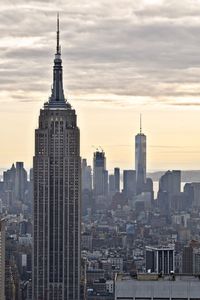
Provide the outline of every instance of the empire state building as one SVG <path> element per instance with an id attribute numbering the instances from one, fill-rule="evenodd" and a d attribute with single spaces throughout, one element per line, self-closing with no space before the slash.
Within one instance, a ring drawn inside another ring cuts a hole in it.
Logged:
<path id="1" fill-rule="evenodd" d="M 61 51 L 59 40 L 59 18 L 57 21 L 57 44 L 53 70 L 53 85 L 50 98 L 44 105 L 40 112 L 38 129 L 35 132 L 35 155 L 33 159 L 34 181 L 34 220 L 33 243 L 33 276 L 32 280 L 33 288 L 33 300 L 80 300 L 80 182 L 81 178 L 80 167 L 80 138 L 79 129 L 77 126 L 76 113 L 64 96 Z"/>

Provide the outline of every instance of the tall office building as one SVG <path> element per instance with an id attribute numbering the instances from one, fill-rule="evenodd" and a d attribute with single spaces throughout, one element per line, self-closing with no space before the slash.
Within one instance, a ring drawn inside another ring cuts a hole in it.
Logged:
<path id="1" fill-rule="evenodd" d="M 27 188 L 27 173 L 25 169 L 24 168 L 24 163 L 22 162 L 16 162 L 16 168 L 15 185 L 15 197 L 16 201 L 22 201 L 22 203 L 25 199 L 25 192 Z"/>
<path id="2" fill-rule="evenodd" d="M 93 183 L 94 193 L 95 197 L 102 196 L 106 196 L 108 192 L 108 173 L 106 170 L 106 161 L 105 152 L 103 151 L 97 151 L 94 153 L 93 162 L 93 170 L 94 174 L 93 175 Z"/>
<path id="3" fill-rule="evenodd" d="M 92 171 L 91 166 L 89 166 L 87 165 L 87 161 L 86 159 L 82 159 L 82 165 L 81 169 L 82 173 L 82 190 L 87 190 L 91 191 L 92 189 Z"/>
<path id="4" fill-rule="evenodd" d="M 184 193 L 187 199 L 187 201 L 186 208 L 190 208 L 199 209 L 200 205 L 200 183 L 198 182 L 193 182 L 189 183 L 186 183 L 184 186 Z"/>
<path id="5" fill-rule="evenodd" d="M 4 201 L 9 211 L 15 211 L 15 207 L 19 202 L 23 203 L 25 201 L 27 188 L 28 188 L 27 176 L 27 172 L 24 168 L 24 163 L 22 162 L 16 162 L 16 168 L 14 164 L 13 163 L 11 169 L 8 170 L 3 173 L 4 187 Z"/>
<path id="6" fill-rule="evenodd" d="M 0 299 L 3 300 L 5 299 L 5 220 L 0 220 Z"/>
<path id="7" fill-rule="evenodd" d="M 135 162 L 136 178 L 137 194 L 139 194 L 144 191 L 144 187 L 146 182 L 146 137 L 142 132 L 142 127 L 141 116 L 140 118 L 140 133 L 135 136 Z"/>
<path id="8" fill-rule="evenodd" d="M 114 172 L 115 182 L 115 192 L 119 192 L 120 190 L 120 168 L 116 168 L 118 167 L 114 168 Z"/>
<path id="9" fill-rule="evenodd" d="M 159 181 L 159 185 L 158 200 L 161 202 L 163 202 L 163 198 L 164 198 L 167 205 L 170 210 L 173 206 L 173 198 L 180 193 L 181 189 L 181 171 L 177 170 L 171 170 L 173 171 L 168 171 L 162 176 L 161 177 Z"/>
<path id="10" fill-rule="evenodd" d="M 124 170 L 123 173 L 123 192 L 125 196 L 131 199 L 132 198 L 136 195 L 136 174 L 135 170 Z"/>
<path id="11" fill-rule="evenodd" d="M 172 195 L 176 195 L 180 193 L 181 189 L 181 171 L 177 170 L 171 170 L 173 171 L 168 171 L 162 176 L 161 177 L 159 181 L 159 190 L 161 191 L 165 191 Z"/>
<path id="12" fill-rule="evenodd" d="M 5 171 L 4 170 L 3 176 L 3 180 L 4 198 L 4 204 L 9 208 L 9 212 L 12 206 L 14 206 L 15 198 L 15 185 L 16 169 L 14 164 L 12 164 L 12 166 L 9 170 Z"/>
<path id="13" fill-rule="evenodd" d="M 57 21 L 57 45 L 53 70 L 53 84 L 51 96 L 40 111 L 39 122 L 39 126 L 35 133 L 35 155 L 33 160 L 34 200 L 33 262 L 33 300 L 80 300 L 80 191 L 81 173 L 80 144 L 79 129 L 76 123 L 76 113 L 64 96 L 61 52 L 59 42 L 59 18 Z"/>
<path id="14" fill-rule="evenodd" d="M 109 194 L 114 195 L 115 193 L 115 176 L 112 174 L 110 174 L 109 177 Z"/>

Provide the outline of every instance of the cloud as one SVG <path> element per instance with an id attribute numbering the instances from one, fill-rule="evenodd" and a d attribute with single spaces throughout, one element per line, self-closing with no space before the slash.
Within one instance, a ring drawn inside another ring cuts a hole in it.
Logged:
<path id="1" fill-rule="evenodd" d="M 0 30 L 1 34 L 0 45 L 1 56 L 0 61 L 0 90 L 9 90 L 13 92 L 20 88 L 26 95 L 35 91 L 45 93 L 49 96 L 52 77 L 53 56 L 55 49 L 55 33 L 56 13 L 59 7 L 61 18 L 61 40 L 65 85 L 71 94 L 88 95 L 104 95 L 109 94 L 114 96 L 110 100 L 115 99 L 115 94 L 122 98 L 120 103 L 124 104 L 123 98 L 127 96 L 138 97 L 145 97 L 154 98 L 154 102 L 160 105 L 179 106 L 199 106 L 198 101 L 178 103 L 177 97 L 198 97 L 200 93 L 199 77 L 200 73 L 200 58 L 199 54 L 200 44 L 200 21 L 197 17 L 200 12 L 196 0 L 184 0 L 180 2 L 173 0 L 157 2 L 151 5 L 146 1 L 114 0 L 110 2 L 102 0 L 64 1 L 28 1 L 22 0 L 8 1 L 0 4 L 1 14 Z M 109 100 L 101 99 L 106 103 L 110 104 Z M 16 101 L 21 100 L 16 97 Z M 149 101 L 150 106 L 153 101 Z"/>

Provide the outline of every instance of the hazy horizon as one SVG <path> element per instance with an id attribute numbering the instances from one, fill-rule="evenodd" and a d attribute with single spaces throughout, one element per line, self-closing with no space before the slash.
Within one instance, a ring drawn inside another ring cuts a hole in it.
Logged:
<path id="1" fill-rule="evenodd" d="M 184 0 L 179 3 L 174 0 L 164 1 L 160 0 L 122 1 L 114 0 L 109 3 L 105 0 L 91 1 L 56 1 L 52 2 L 41 0 L 33 1 L 17 0 L 13 2 L 7 0 L 0 4 L 1 12 L 0 33 L 1 31 L 0 48 L 2 54 L 0 60 L 0 95 L 1 99 L 0 122 L 1 151 L 0 166 L 8 168 L 14 161 L 24 161 L 26 167 L 31 167 L 34 150 L 34 131 L 37 127 L 39 111 L 50 94 L 52 79 L 52 69 L 55 50 L 56 12 L 60 12 L 61 41 L 64 75 L 65 96 L 76 110 L 81 134 L 81 156 L 91 164 L 95 148 L 102 147 L 106 153 L 108 170 L 118 166 L 123 169 L 134 168 L 134 136 L 139 132 L 139 114 L 143 114 L 143 131 L 147 136 L 147 170 L 190 169 L 199 169 L 200 141 L 197 137 L 200 133 L 199 115 L 200 111 L 200 85 L 199 81 L 200 69 L 200 34 L 200 1 Z"/>

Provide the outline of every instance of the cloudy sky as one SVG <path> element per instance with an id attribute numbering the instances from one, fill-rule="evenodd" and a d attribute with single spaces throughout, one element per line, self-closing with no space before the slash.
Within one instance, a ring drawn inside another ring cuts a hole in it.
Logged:
<path id="1" fill-rule="evenodd" d="M 5 0 L 0 2 L 0 161 L 0 168 L 9 167 L 13 161 L 25 161 L 26 168 L 31 166 L 34 149 L 34 130 L 37 126 L 39 110 L 50 95 L 52 79 L 52 67 L 55 50 L 56 12 L 60 12 L 61 41 L 64 72 L 65 95 L 77 112 L 79 125 L 81 132 L 81 154 L 91 162 L 93 153 L 100 145 L 106 153 L 108 169 L 118 166 L 122 168 L 134 168 L 134 135 L 139 131 L 139 114 L 143 114 L 143 130 L 148 140 L 148 171 L 177 168 L 186 169 L 200 169 L 200 4 L 200 0 L 69 0 L 53 1 Z"/>

